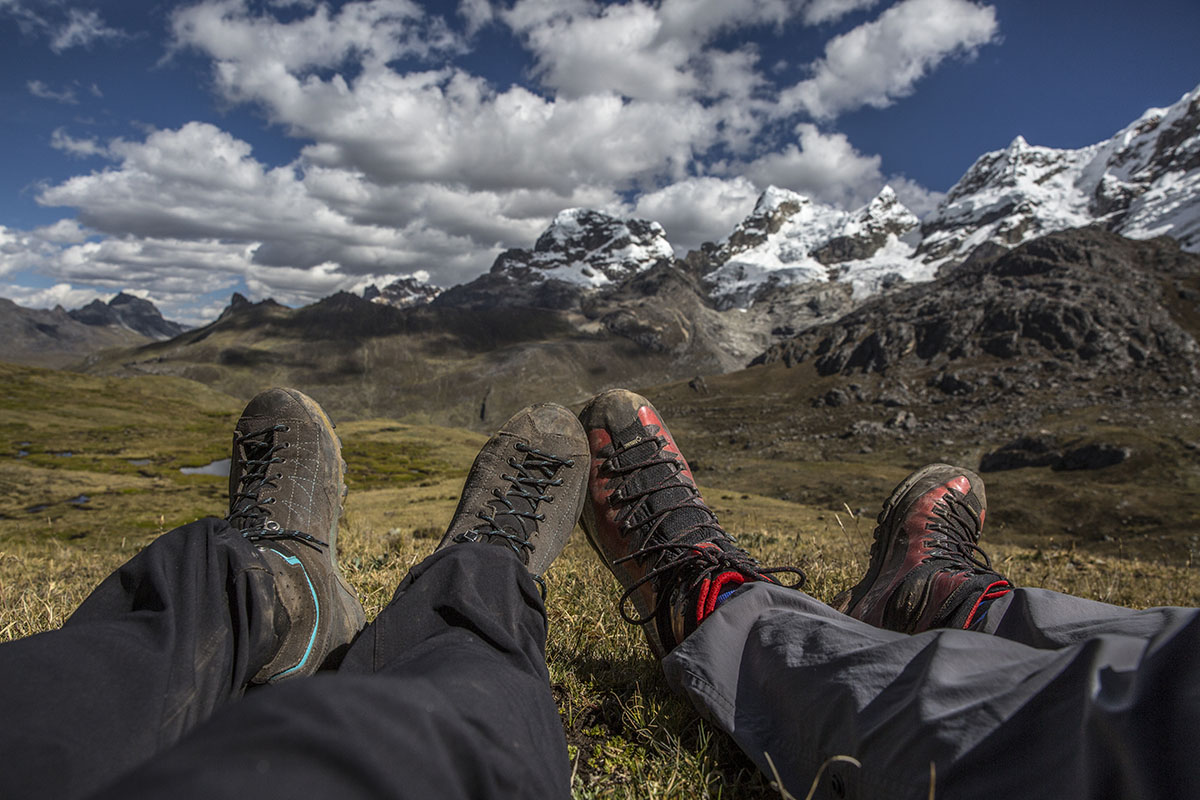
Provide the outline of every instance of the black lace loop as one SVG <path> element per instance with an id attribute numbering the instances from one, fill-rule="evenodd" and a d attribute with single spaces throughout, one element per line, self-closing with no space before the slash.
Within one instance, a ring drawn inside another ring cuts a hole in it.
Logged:
<path id="1" fill-rule="evenodd" d="M 977 532 L 981 526 L 978 511 L 966 503 L 966 496 L 951 487 L 934 506 L 931 513 L 934 519 L 926 524 L 926 529 L 935 535 L 926 540 L 926 546 L 931 548 L 929 559 L 947 555 L 960 557 L 971 565 L 971 571 L 983 573 L 995 573 L 989 556 L 976 542 Z"/>
<path id="2" fill-rule="evenodd" d="M 486 524 L 457 534 L 454 539 L 460 542 L 502 539 L 528 564 L 529 556 L 536 548 L 520 519 L 528 519 L 534 524 L 530 527 L 535 531 L 537 523 L 545 520 L 545 515 L 536 511 L 540 503 L 553 501 L 553 497 L 545 490 L 563 485 L 563 479 L 555 477 L 560 469 L 574 467 L 575 462 L 518 442 L 514 449 L 527 455 L 521 462 L 511 456 L 507 463 L 515 472 L 511 475 L 501 473 L 500 478 L 511 485 L 507 490 L 493 489 L 492 494 L 497 499 L 478 511 L 476 516 Z M 498 520 L 502 517 L 516 518 L 518 525 L 506 527 Z M 513 501 L 514 497 L 527 501 L 529 510 L 517 507 Z M 546 586 L 539 580 L 544 599 Z"/>
<path id="3" fill-rule="evenodd" d="M 266 507 L 276 503 L 277 499 L 274 495 L 262 497 L 263 491 L 278 488 L 277 481 L 283 478 L 282 472 L 270 470 L 273 465 L 282 463 L 286 460 L 278 455 L 278 451 L 286 449 L 291 445 L 287 442 L 276 442 L 275 433 L 288 431 L 288 426 L 277 423 L 265 428 L 247 433 L 236 432 L 234 439 L 235 460 L 241 468 L 237 486 L 231 497 L 231 510 L 227 519 L 248 541 L 296 541 L 318 550 L 328 544 L 306 532 L 283 529 L 271 516 L 271 511 Z M 243 459 L 237 460 L 237 448 L 241 448 Z"/>
<path id="4" fill-rule="evenodd" d="M 713 577 L 730 570 L 791 588 L 801 588 L 807 579 L 802 570 L 792 567 L 764 567 L 746 552 L 734 546 L 735 539 L 720 525 L 716 515 L 704 502 L 693 482 L 677 478 L 686 469 L 679 456 L 667 449 L 667 440 L 652 427 L 653 437 L 640 437 L 626 446 L 617 448 L 601 465 L 601 472 L 614 478 L 627 477 L 609 496 L 610 505 L 618 509 L 615 520 L 623 534 L 635 542 L 634 549 L 627 555 L 612 562 L 618 564 L 633 560 L 641 564 L 653 557 L 656 565 L 626 590 L 619 603 L 620 614 L 628 623 L 642 625 L 651 622 L 669 599 L 669 592 L 658 591 L 655 606 L 645 617 L 638 617 L 628 611 L 632 596 L 643 584 L 667 585 L 682 575 L 687 581 L 685 591 L 691 593 Z M 701 512 L 698 521 L 672 532 L 665 541 L 655 541 L 655 535 L 674 514 L 685 509 Z M 658 465 L 668 465 L 672 470 L 654 484 L 635 491 L 628 491 L 630 475 Z M 645 511 L 654 495 L 662 491 L 686 489 L 686 497 L 657 509 L 635 523 L 639 511 Z M 619 465 L 620 457 L 653 441 L 655 451 L 646 458 Z M 769 575 L 788 573 L 798 576 L 796 581 L 785 585 Z"/>

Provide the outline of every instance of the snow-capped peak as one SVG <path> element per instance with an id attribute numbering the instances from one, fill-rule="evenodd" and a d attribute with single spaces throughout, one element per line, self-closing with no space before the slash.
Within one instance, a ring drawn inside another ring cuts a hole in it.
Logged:
<path id="1" fill-rule="evenodd" d="M 1135 239 L 1167 234 L 1177 238 L 1186 249 L 1200 250 L 1200 85 L 1168 108 L 1152 108 L 1105 142 L 1077 149 L 1061 149 L 1031 145 L 1018 135 L 1006 149 L 983 154 L 952 189 L 937 210 L 924 221 L 919 256 L 935 264 L 960 261 L 985 241 L 1011 246 L 1054 231 L 1097 223 Z"/>
<path id="2" fill-rule="evenodd" d="M 771 185 L 761 193 L 757 201 L 752 215 L 770 214 L 785 205 L 793 205 L 798 207 L 811 202 L 809 198 L 796 192 Z"/>
<path id="3" fill-rule="evenodd" d="M 799 194 L 772 186 L 763 191 L 752 213 L 711 253 L 711 261 L 719 265 L 705 276 L 719 305 L 747 307 L 765 287 L 835 279 L 853 283 L 860 294 L 875 290 L 880 282 L 893 277 L 916 278 L 906 266 L 914 248 L 898 238 L 919 225 L 918 219 L 898 201 L 893 190 L 886 186 L 866 205 L 850 213 Z"/>
<path id="4" fill-rule="evenodd" d="M 442 293 L 442 288 L 415 277 L 404 277 L 389 283 L 381 290 L 373 283 L 363 290 L 363 298 L 378 304 L 401 308 L 408 308 L 427 304 Z"/>
<path id="5" fill-rule="evenodd" d="M 508 273 L 524 280 L 540 281 L 554 279 L 586 287 L 598 287 L 623 280 L 664 260 L 673 260 L 674 252 L 660 223 L 638 219 L 622 219 L 592 209 L 572 208 L 560 212 L 538 240 L 532 250 L 512 249 L 500 254 L 492 268 L 492 272 Z"/>
<path id="6" fill-rule="evenodd" d="M 899 201 L 894 191 L 889 185 L 885 185 L 878 195 L 866 205 L 850 214 L 843 225 L 841 236 L 878 238 L 878 234 L 894 233 L 900 236 L 919 225 L 919 219 Z"/>

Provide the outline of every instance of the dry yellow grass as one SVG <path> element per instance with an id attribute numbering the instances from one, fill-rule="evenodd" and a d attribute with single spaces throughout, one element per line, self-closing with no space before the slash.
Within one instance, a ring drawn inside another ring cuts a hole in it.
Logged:
<path id="1" fill-rule="evenodd" d="M 165 530 L 205 514 L 223 515 L 226 492 L 221 478 L 179 476 L 177 459 L 129 470 L 128 460 L 158 453 L 169 419 L 181 411 L 169 403 L 161 414 L 139 409 L 142 426 L 109 414 L 103 426 L 131 425 L 132 434 L 106 446 L 80 414 L 61 421 L 41 409 L 36 420 L 15 419 L 4 428 L 14 447 L 28 440 L 30 449 L 75 446 L 87 455 L 86 469 L 50 457 L 9 460 L 0 465 L 0 482 L 7 496 L 0 510 L 0 641 L 57 628 L 100 580 Z M 670 693 L 638 630 L 622 622 L 616 610 L 619 591 L 578 530 L 548 574 L 549 670 L 573 759 L 575 797 L 626 798 L 778 797 L 767 781 L 724 735 L 701 720 L 688 704 Z M 462 481 L 483 436 L 466 431 L 371 420 L 340 425 L 347 451 L 360 454 L 349 473 L 350 489 L 339 539 L 343 570 L 362 598 L 370 619 L 385 605 L 407 570 L 434 549 L 456 506 Z M 858 579 L 866 566 L 874 520 L 855 516 L 848 508 L 833 510 L 713 486 L 703 486 L 705 496 L 741 544 L 768 563 L 795 564 L 809 573 L 808 591 L 826 602 Z M 1132 607 L 1200 604 L 1200 591 L 1194 567 L 1095 554 L 1050 543 L 1037 547 L 1002 544 L 988 546 L 996 564 L 1018 584 L 1041 586 Z M 233 400 L 201 398 L 210 414 L 192 430 L 171 432 L 170 452 L 220 452 L 228 438 Z M 68 502 L 79 494 L 90 495 L 86 503 Z"/>

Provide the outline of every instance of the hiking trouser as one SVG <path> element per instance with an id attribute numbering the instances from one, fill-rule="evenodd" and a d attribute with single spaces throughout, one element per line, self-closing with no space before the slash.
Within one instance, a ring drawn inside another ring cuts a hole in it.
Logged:
<path id="1" fill-rule="evenodd" d="M 170 797 L 561 797 L 569 795 L 570 768 L 560 719 L 550 690 L 544 654 L 547 621 L 537 587 L 514 553 L 491 545 L 460 545 L 435 553 L 410 571 L 385 609 L 356 640 L 337 671 L 244 691 L 247 681 L 276 650 L 274 583 L 257 550 L 222 520 L 205 519 L 165 534 L 103 582 L 60 629 L 0 645 L 0 797 Z"/>
<path id="2" fill-rule="evenodd" d="M 929 798 L 931 763 L 936 766 L 936 798 L 1200 798 L 1200 610 L 1172 608 L 1133 611 L 1040 589 L 1016 589 L 989 606 L 982 631 L 938 630 L 909 635 L 879 629 L 837 612 L 802 592 L 756 582 L 730 598 L 662 662 L 669 682 L 731 736 L 768 776 L 768 753 L 788 793 L 804 798 L 822 765 L 836 755 L 852 756 L 861 766 L 834 760 L 823 771 L 817 796 L 841 798 Z"/>

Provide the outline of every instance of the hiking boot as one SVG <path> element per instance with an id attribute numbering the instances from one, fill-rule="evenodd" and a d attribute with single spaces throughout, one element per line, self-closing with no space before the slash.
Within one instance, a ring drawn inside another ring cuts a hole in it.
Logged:
<path id="1" fill-rule="evenodd" d="M 589 498 L 580 520 L 589 541 L 624 589 L 619 608 L 625 621 L 642 626 L 653 652 L 660 659 L 678 644 L 742 584 L 753 581 L 780 582 L 771 574 L 789 571 L 801 577 L 795 586 L 803 584 L 804 574 L 793 568 L 765 568 L 733 542 L 701 497 L 689 467 L 656 409 L 644 397 L 619 388 L 597 395 L 579 414 L 591 448 Z"/>
<path id="2" fill-rule="evenodd" d="M 1012 584 L 996 572 L 978 543 L 986 512 L 986 498 L 982 478 L 968 470 L 943 464 L 932 464 L 913 473 L 894 489 L 879 515 L 867 573 L 858 584 L 834 600 L 833 607 L 853 617 L 885 629 L 914 634 L 932 628 L 970 628 L 981 623 L 989 602 L 1011 591 Z"/>
<path id="3" fill-rule="evenodd" d="M 276 388 L 257 395 L 246 407 L 235 429 L 230 470 L 230 509 L 227 521 L 258 549 L 274 574 L 278 606 L 284 613 L 276 613 L 276 632 L 281 642 L 275 657 L 254 676 L 251 683 L 268 683 L 309 674 L 338 662 L 365 624 L 364 608 L 339 573 L 336 558 L 336 541 L 341 505 L 345 492 L 340 443 L 327 416 L 317 403 L 297 390 Z"/>
<path id="4" fill-rule="evenodd" d="M 579 422 L 571 412 L 556 404 L 536 404 L 523 409 L 506 422 L 481 449 L 467 477 L 456 512 L 437 550 L 461 543 L 486 543 L 510 549 L 520 558 L 546 595 L 542 576 L 562 550 L 578 520 L 586 489 L 587 441 Z"/>

